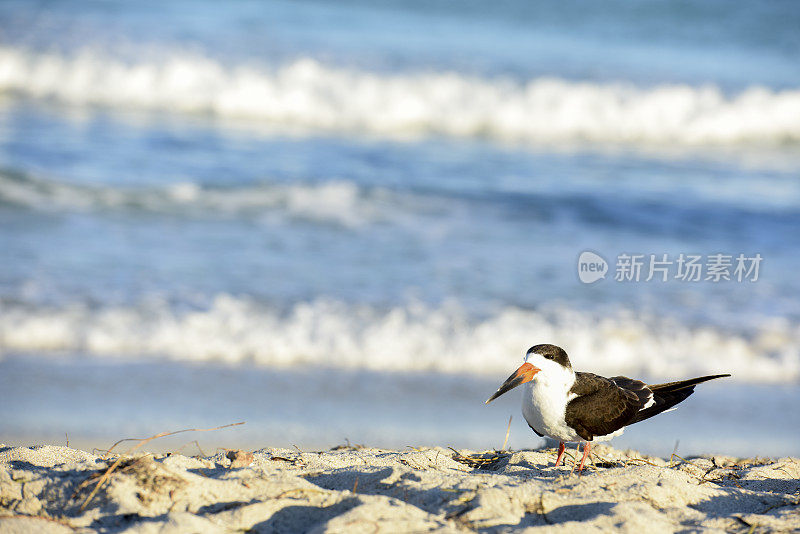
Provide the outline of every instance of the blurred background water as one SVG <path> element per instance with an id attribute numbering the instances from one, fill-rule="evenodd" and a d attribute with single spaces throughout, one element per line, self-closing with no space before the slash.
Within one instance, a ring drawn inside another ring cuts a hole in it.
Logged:
<path id="1" fill-rule="evenodd" d="M 485 408 L 482 404 L 533 344 L 547 342 L 566 347 L 577 369 L 662 380 L 728 371 L 734 378 L 703 386 L 680 410 L 631 428 L 613 443 L 660 454 L 714 452 L 737 454 L 800 454 L 800 254 L 800 6 L 791 1 L 733 5 L 727 2 L 459 2 L 381 2 L 0 2 L 0 389 L 3 395 L 0 440 L 9 443 L 63 442 L 99 448 L 124 437 L 246 420 L 247 424 L 200 441 L 250 447 L 289 445 L 324 448 L 348 440 L 382 446 L 433 444 L 485 448 L 501 446 L 509 414 L 514 414 L 510 445 L 517 448 L 540 445 L 521 419 L 518 394 Z M 762 255 L 758 281 L 614 281 L 615 259 L 622 253 Z M 606 279 L 587 286 L 578 280 L 576 260 L 584 249 L 600 253 L 611 265 Z"/>

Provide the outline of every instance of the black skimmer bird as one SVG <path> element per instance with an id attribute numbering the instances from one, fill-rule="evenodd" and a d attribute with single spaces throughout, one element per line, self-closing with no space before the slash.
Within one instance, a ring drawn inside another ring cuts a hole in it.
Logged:
<path id="1" fill-rule="evenodd" d="M 559 465 L 564 454 L 566 442 L 584 442 L 583 456 L 577 471 L 581 472 L 593 442 L 606 441 L 621 434 L 627 425 L 639 422 L 671 409 L 691 395 L 696 385 L 713 379 L 731 376 L 725 373 L 661 384 L 652 385 L 622 376 L 607 378 L 590 373 L 573 371 L 567 353 L 560 347 L 548 343 L 530 347 L 523 363 L 485 403 L 488 403 L 517 386 L 525 384 L 522 412 L 530 428 L 541 437 L 548 436 L 561 442 L 555 466 Z"/>

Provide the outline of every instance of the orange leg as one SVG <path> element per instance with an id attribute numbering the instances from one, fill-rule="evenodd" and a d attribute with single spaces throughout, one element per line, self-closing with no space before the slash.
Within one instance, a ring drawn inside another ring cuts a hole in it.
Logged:
<path id="1" fill-rule="evenodd" d="M 558 467 L 560 463 L 565 452 L 565 444 L 562 442 L 560 442 L 558 456 L 554 467 Z"/>
<path id="2" fill-rule="evenodd" d="M 583 451 L 583 455 L 579 467 L 578 465 L 578 470 L 579 474 L 581 473 L 588 455 L 591 448 L 591 446 L 590 442 L 586 442 Z"/>

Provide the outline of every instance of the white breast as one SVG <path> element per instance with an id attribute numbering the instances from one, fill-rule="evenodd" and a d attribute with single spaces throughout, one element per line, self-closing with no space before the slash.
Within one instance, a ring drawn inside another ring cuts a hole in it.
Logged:
<path id="1" fill-rule="evenodd" d="M 569 392 L 575 381 L 575 375 L 572 370 L 536 354 L 530 354 L 527 361 L 542 370 L 534 376 L 533 380 L 524 385 L 522 408 L 523 415 L 530 426 L 539 433 L 561 441 L 578 441 L 582 439 L 565 423 L 566 404 L 576 396 Z"/>
<path id="2" fill-rule="evenodd" d="M 542 370 L 534 376 L 532 381 L 524 384 L 522 409 L 523 415 L 530 426 L 539 433 L 564 442 L 579 441 L 584 441 L 573 429 L 566 424 L 565 417 L 566 405 L 577 396 L 569 391 L 575 382 L 575 375 L 573 371 L 535 354 L 528 361 Z M 593 442 L 606 441 L 623 433 L 624 427 L 612 433 L 604 436 L 594 436 Z"/>
<path id="3" fill-rule="evenodd" d="M 560 384 L 539 380 L 534 380 L 524 385 L 522 409 L 523 415 L 529 425 L 539 433 L 561 441 L 578 441 L 582 439 L 576 432 L 565 423 L 565 416 L 566 404 L 573 398 L 575 394 L 568 394 L 569 386 L 565 388 Z"/>

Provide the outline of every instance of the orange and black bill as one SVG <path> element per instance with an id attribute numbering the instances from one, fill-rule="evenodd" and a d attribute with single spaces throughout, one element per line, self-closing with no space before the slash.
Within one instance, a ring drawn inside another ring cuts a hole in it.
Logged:
<path id="1" fill-rule="evenodd" d="M 487 404 L 493 400 L 514 388 L 533 379 L 534 375 L 541 370 L 540 369 L 526 362 L 515 371 L 485 403 Z"/>

